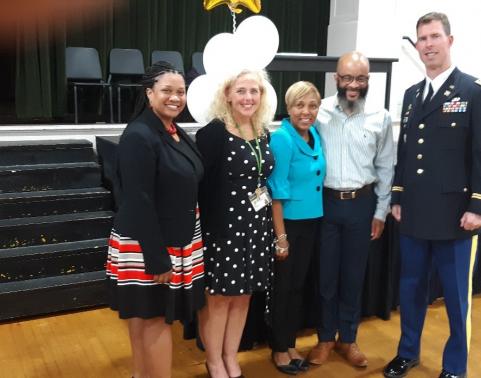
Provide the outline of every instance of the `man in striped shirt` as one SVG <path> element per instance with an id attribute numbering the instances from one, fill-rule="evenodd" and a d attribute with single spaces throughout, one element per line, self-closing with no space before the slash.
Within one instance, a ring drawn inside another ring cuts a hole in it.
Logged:
<path id="1" fill-rule="evenodd" d="M 327 169 L 324 185 L 324 215 L 321 232 L 320 275 L 321 326 L 318 330 L 319 342 L 309 355 L 309 361 L 314 364 L 324 364 L 333 348 L 355 367 L 366 367 L 368 362 L 366 357 L 357 347 L 356 338 L 360 315 L 362 289 L 371 240 L 378 239 L 383 232 L 385 219 L 389 210 L 391 186 L 394 168 L 394 147 L 390 114 L 385 109 L 368 106 L 365 100 L 368 91 L 369 73 L 369 60 L 360 52 L 349 52 L 339 59 L 335 76 L 338 91 L 336 95 L 323 100 L 318 117 L 323 150 L 325 154 Z"/>

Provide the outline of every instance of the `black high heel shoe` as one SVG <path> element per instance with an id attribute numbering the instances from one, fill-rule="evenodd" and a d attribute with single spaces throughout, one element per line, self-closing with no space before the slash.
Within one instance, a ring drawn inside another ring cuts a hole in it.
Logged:
<path id="1" fill-rule="evenodd" d="M 210 378 L 211 378 L 211 376 L 209 368 L 207 364 L 207 362 L 205 362 L 205 366 L 207 371 L 207 376 Z M 244 378 L 244 377 L 242 374 L 236 377 L 228 377 L 231 378 Z"/>

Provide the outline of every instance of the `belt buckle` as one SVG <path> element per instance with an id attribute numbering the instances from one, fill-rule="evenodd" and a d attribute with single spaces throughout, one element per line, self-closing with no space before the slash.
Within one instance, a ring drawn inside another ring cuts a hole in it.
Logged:
<path id="1" fill-rule="evenodd" d="M 356 197 L 356 191 L 344 191 L 340 192 L 340 199 L 342 200 L 346 200 L 355 199 Z"/>

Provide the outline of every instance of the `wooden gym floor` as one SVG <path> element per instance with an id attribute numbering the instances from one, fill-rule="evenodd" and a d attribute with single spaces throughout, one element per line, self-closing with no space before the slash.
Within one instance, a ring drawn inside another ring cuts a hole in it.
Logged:
<path id="1" fill-rule="evenodd" d="M 22 378 L 67 377 L 71 378 L 130 377 L 129 358 L 130 350 L 126 326 L 111 310 L 100 309 L 0 324 L 0 378 Z M 364 319 L 359 330 L 358 343 L 369 359 L 369 367 L 360 371 L 349 366 L 334 352 L 326 365 L 319 367 L 312 367 L 308 372 L 297 375 L 301 377 L 345 378 L 354 377 L 381 377 L 382 368 L 395 354 L 399 333 L 399 313 L 393 311 L 391 321 L 384 321 L 377 318 Z M 443 302 L 439 301 L 429 308 L 423 335 L 421 365 L 409 374 L 409 378 L 427 378 L 438 377 L 441 367 L 442 348 L 448 335 L 448 325 Z M 203 352 L 197 349 L 193 340 L 182 340 L 182 328 L 177 323 L 174 327 L 174 355 L 173 378 L 206 377 Z M 276 370 L 270 361 L 270 350 L 264 345 L 254 350 L 240 353 L 240 361 L 244 375 L 248 378 L 261 378 L 287 377 Z M 481 296 L 477 295 L 473 300 L 472 319 L 473 328 L 468 372 L 470 377 L 481 377 L 480 355 L 481 351 Z M 298 347 L 305 355 L 316 342 L 315 334 L 311 329 L 298 339 Z"/>

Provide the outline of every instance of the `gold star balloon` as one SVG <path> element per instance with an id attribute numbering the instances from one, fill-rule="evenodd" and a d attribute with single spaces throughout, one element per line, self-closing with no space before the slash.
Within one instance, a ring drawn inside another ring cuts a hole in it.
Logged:
<path id="1" fill-rule="evenodd" d="M 242 12 L 242 9 L 239 8 L 240 5 L 250 10 L 255 13 L 259 13 L 261 9 L 261 0 L 204 0 L 203 5 L 205 10 L 209 11 L 215 7 L 224 4 L 228 6 L 233 12 L 238 13 Z"/>

